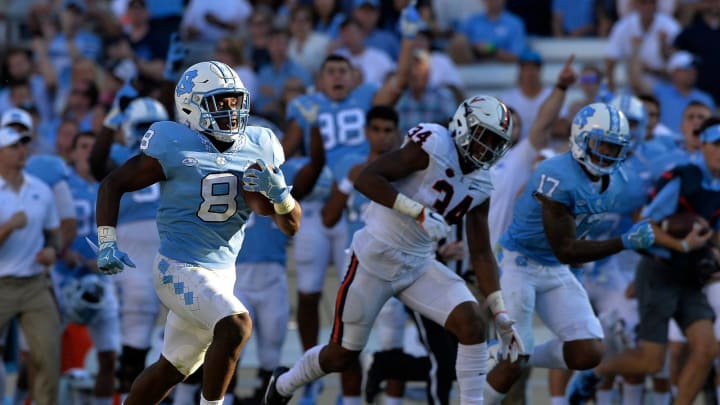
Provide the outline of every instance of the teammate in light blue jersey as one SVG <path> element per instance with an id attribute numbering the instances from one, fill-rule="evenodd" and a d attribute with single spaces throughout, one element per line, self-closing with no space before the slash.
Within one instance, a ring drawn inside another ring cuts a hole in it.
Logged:
<path id="1" fill-rule="evenodd" d="M 243 347 L 250 335 L 251 320 L 246 307 L 232 294 L 235 281 L 235 261 L 243 241 L 245 225 L 251 211 L 242 194 L 246 192 L 256 192 L 267 198 L 274 208 L 272 219 L 285 234 L 292 235 L 298 230 L 301 209 L 292 196 L 279 167 L 285 161 L 282 149 L 274 134 L 266 128 L 246 126 L 249 113 L 249 94 L 233 69 L 218 61 L 196 63 L 182 74 L 174 92 L 178 122 L 163 121 L 154 123 L 139 142 L 142 153 L 133 157 L 108 175 L 100 185 L 97 208 L 99 252 L 98 267 L 103 273 L 114 274 L 134 265 L 128 255 L 119 249 L 115 228 L 121 195 L 160 182 L 161 188 L 157 220 L 161 243 L 153 270 L 153 280 L 159 299 L 169 308 L 161 358 L 142 372 L 134 382 L 125 404 L 157 404 L 167 395 L 168 391 L 205 363 L 200 404 L 215 404 L 223 398 Z"/>
<path id="2" fill-rule="evenodd" d="M 124 194 L 120 202 L 118 221 L 119 247 L 133 258 L 138 267 L 137 271 L 125 272 L 112 279 L 118 294 L 120 304 L 122 344 L 119 372 L 119 391 L 122 397 L 126 396 L 133 381 L 145 367 L 147 354 L 151 346 L 152 332 L 157 322 L 157 318 L 160 311 L 160 303 L 154 290 L 151 269 L 160 244 L 156 221 L 156 217 L 159 205 L 160 186 L 156 183 L 144 188 Z M 121 114 L 109 114 L 91 154 L 90 162 L 96 179 L 101 180 L 113 169 L 140 153 L 140 141 L 152 122 L 168 120 L 167 110 L 156 100 L 146 97 L 133 100 Z M 118 138 L 122 138 L 123 144 L 113 142 Z"/>
<path id="3" fill-rule="evenodd" d="M 623 113 L 608 104 L 594 103 L 582 108 L 573 119 L 570 137 L 570 151 L 540 163 L 516 203 L 511 225 L 501 238 L 498 260 L 502 274 L 500 282 L 508 313 L 514 320 L 530 355 L 529 364 L 535 367 L 563 369 L 584 369 L 593 367 L 599 363 L 603 355 L 602 328 L 589 302 L 587 294 L 567 265 L 593 261 L 629 249 L 643 249 L 652 245 L 654 238 L 652 226 L 646 221 L 637 224 L 620 237 L 602 241 L 583 240 L 606 212 L 611 209 L 624 185 L 617 169 L 626 156 L 629 144 L 629 125 Z M 486 403 L 494 404 L 499 402 L 517 377 L 516 373 L 508 372 L 506 364 L 502 363 L 489 374 L 485 394 Z M 534 346 L 532 323 L 535 310 L 556 337 L 538 347 Z"/>
<path id="4" fill-rule="evenodd" d="M 117 299 L 109 276 L 97 275 L 96 253 L 86 241 L 86 237 L 92 240 L 96 239 L 95 212 L 98 184 L 91 174 L 88 159 L 96 136 L 90 132 L 80 132 L 73 139 L 70 157 L 72 168 L 68 181 L 74 200 L 78 225 L 77 236 L 61 259 L 57 262 L 54 270 L 56 275 L 53 280 L 59 283 L 59 299 L 65 320 L 86 325 L 97 353 L 99 367 L 94 389 L 95 404 L 110 404 L 115 391 L 115 362 L 120 343 L 119 313 Z"/>

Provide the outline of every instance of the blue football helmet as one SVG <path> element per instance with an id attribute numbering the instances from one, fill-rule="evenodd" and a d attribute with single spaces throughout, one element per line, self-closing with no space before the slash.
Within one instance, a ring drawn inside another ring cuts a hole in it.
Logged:
<path id="1" fill-rule="evenodd" d="M 572 156 L 592 174 L 598 176 L 609 174 L 613 172 L 625 158 L 629 149 L 630 138 L 628 121 L 623 113 L 611 105 L 602 103 L 592 103 L 582 108 L 574 117 L 571 125 L 570 144 Z"/>
<path id="2" fill-rule="evenodd" d="M 108 290 L 109 286 L 97 274 L 89 273 L 77 278 L 73 278 L 64 284 L 61 288 L 63 306 L 66 317 L 69 321 L 85 325 L 91 324 L 101 312 L 102 309 L 108 304 L 110 292 Z"/>
<path id="3" fill-rule="evenodd" d="M 132 150 L 138 150 L 140 141 L 150 126 L 155 122 L 168 120 L 168 114 L 164 106 L 158 101 L 149 97 L 142 97 L 134 100 L 129 104 L 124 113 L 125 118 L 121 126 L 126 146 Z"/>
<path id="4" fill-rule="evenodd" d="M 188 125 L 191 129 L 204 133 L 224 142 L 232 142 L 244 133 L 249 114 L 249 93 L 233 68 L 223 63 L 215 61 L 204 61 L 191 66 L 183 73 L 176 86 L 174 95 L 178 122 Z M 224 105 L 227 99 L 232 100 L 232 105 Z"/>
<path id="5" fill-rule="evenodd" d="M 616 95 L 609 104 L 624 113 L 628 121 L 630 129 L 630 150 L 634 149 L 638 142 L 640 142 L 645 138 L 648 122 L 648 115 L 643 103 L 641 100 L 631 94 L 624 93 Z"/>

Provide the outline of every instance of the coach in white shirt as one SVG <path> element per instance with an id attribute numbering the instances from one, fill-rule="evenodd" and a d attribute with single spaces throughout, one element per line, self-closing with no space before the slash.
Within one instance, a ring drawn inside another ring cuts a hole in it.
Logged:
<path id="1" fill-rule="evenodd" d="M 60 243 L 59 230 L 59 218 L 50 188 L 38 179 L 23 172 L 23 168 L 28 155 L 28 144 L 32 138 L 20 134 L 12 128 L 1 128 L 0 133 L 0 328 L 4 328 L 11 318 L 17 316 L 30 348 L 36 374 L 33 386 L 33 400 L 39 405 L 57 405 L 60 370 L 60 350 L 61 324 L 57 305 L 54 298 L 48 270 L 55 260 Z"/>

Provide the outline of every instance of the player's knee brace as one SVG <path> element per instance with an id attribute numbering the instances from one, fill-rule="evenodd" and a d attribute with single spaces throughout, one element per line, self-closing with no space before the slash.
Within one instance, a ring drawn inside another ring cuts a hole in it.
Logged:
<path id="1" fill-rule="evenodd" d="M 120 381 L 128 384 L 132 383 L 139 374 L 144 370 L 146 358 L 149 349 L 138 349 L 127 346 L 123 346 L 119 361 L 120 366 L 118 372 L 118 377 Z"/>

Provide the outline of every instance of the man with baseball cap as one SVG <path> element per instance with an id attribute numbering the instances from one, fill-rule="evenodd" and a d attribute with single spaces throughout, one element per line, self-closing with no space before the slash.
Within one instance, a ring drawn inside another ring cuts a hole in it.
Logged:
<path id="1" fill-rule="evenodd" d="M 49 271 L 60 249 L 59 220 L 51 189 L 37 178 L 23 171 L 28 154 L 29 136 L 9 127 L 0 128 L 0 330 L 14 317 L 18 317 L 21 328 L 25 335 L 31 352 L 35 373 L 33 388 L 33 398 L 36 404 L 51 405 L 57 404 L 60 369 L 60 346 L 61 326 L 59 313 L 53 296 Z"/>

